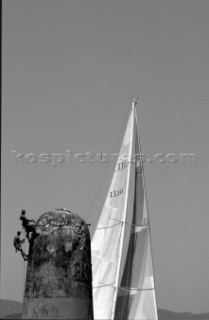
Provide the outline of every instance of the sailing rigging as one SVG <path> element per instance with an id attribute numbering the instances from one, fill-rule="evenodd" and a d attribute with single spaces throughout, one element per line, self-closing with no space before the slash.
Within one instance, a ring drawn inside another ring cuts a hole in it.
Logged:
<path id="1" fill-rule="evenodd" d="M 138 132 L 136 109 L 137 100 L 133 98 L 129 117 L 124 137 L 113 175 L 109 190 L 92 240 L 93 295 L 94 307 L 94 319 L 111 319 L 158 320 L 155 292 L 152 259 L 149 221 L 146 202 L 143 167 L 141 160 L 141 151 Z"/>

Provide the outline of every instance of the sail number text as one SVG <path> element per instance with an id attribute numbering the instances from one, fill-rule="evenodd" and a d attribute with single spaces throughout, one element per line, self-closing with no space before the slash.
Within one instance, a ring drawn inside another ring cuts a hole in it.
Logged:
<path id="1" fill-rule="evenodd" d="M 126 168 L 128 164 L 127 161 L 123 161 L 125 162 L 118 163 L 117 166 L 117 170 L 122 170 Z"/>
<path id="2" fill-rule="evenodd" d="M 114 190 L 115 191 L 110 191 L 110 197 L 116 197 L 122 194 L 123 192 L 123 187 L 122 189 Z"/>

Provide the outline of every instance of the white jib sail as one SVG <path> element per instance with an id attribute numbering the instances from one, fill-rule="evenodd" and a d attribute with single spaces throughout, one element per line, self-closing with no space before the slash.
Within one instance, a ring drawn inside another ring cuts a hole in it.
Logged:
<path id="1" fill-rule="evenodd" d="M 129 186 L 130 165 L 132 152 L 134 120 L 134 111 L 132 109 L 128 122 L 123 142 L 115 168 L 112 180 L 103 209 L 91 244 L 92 250 L 93 282 L 94 319 L 109 319 L 113 317 L 115 295 L 118 285 L 118 277 L 121 246 L 122 235 L 126 218 L 126 210 Z"/>
<path id="2" fill-rule="evenodd" d="M 92 242 L 93 291 L 94 311 L 94 319 L 101 319 L 152 320 L 157 320 L 157 309 L 155 295 L 151 248 L 150 233 L 145 193 L 143 172 L 141 162 L 134 163 L 134 154 L 141 154 L 140 149 L 137 128 L 137 122 L 134 108 L 132 108 L 128 122 L 124 138 L 109 190 Z M 130 172 L 134 172 L 130 180 Z"/>

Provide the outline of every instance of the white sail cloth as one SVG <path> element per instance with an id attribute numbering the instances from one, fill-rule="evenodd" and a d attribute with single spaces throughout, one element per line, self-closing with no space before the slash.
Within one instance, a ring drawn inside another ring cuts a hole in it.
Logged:
<path id="1" fill-rule="evenodd" d="M 136 116 L 134 108 L 132 108 L 129 118 L 123 142 L 115 168 L 111 184 L 107 196 L 92 242 L 93 291 L 94 311 L 94 319 L 124 319 L 157 320 L 157 311 L 155 295 L 151 251 L 148 217 L 146 207 L 142 164 L 135 164 L 135 155 L 140 153 Z"/>

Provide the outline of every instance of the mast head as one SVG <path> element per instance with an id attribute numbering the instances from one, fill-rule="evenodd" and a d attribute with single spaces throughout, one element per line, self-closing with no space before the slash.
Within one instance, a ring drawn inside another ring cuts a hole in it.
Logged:
<path id="1" fill-rule="evenodd" d="M 131 108 L 134 110 L 137 104 L 138 98 L 139 97 L 133 98 L 132 97 L 130 98 L 131 102 Z"/>

